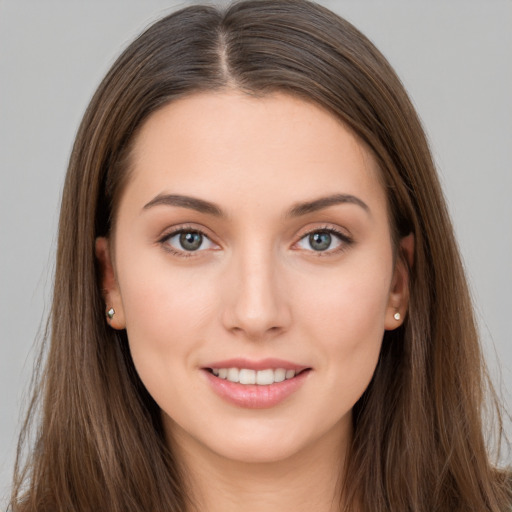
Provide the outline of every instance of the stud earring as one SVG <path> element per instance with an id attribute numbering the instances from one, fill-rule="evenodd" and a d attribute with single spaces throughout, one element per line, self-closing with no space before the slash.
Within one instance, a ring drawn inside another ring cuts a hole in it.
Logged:
<path id="1" fill-rule="evenodd" d="M 397 321 L 399 321 L 401 318 L 401 316 L 399 312 L 397 311 L 394 315 L 394 319 Z"/>
<path id="2" fill-rule="evenodd" d="M 114 316 L 115 314 L 115 312 L 114 308 L 110 308 L 107 312 L 107 316 L 111 321 Z"/>

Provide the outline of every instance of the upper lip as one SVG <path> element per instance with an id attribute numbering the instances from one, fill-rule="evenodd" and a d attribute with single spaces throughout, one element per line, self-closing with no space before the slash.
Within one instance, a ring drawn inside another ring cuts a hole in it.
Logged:
<path id="1" fill-rule="evenodd" d="M 250 369 L 255 370 L 276 369 L 281 368 L 287 370 L 295 370 L 297 373 L 311 367 L 276 358 L 268 358 L 257 360 L 252 360 L 244 358 L 233 358 L 227 360 L 217 361 L 204 365 L 204 368 L 214 369 L 215 368 L 229 368 Z"/>

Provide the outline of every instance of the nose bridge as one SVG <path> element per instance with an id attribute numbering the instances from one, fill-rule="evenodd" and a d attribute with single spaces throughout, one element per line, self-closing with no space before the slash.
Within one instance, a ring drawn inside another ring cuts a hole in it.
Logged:
<path id="1" fill-rule="evenodd" d="M 232 275 L 232 291 L 230 299 L 226 304 L 225 317 L 225 325 L 229 330 L 243 332 L 250 338 L 261 338 L 272 332 L 282 331 L 287 327 L 290 320 L 290 312 L 283 291 L 282 277 L 278 269 L 278 260 L 276 252 L 268 241 L 254 239 L 245 241 L 238 249 L 233 251 L 233 257 L 229 271 Z"/>

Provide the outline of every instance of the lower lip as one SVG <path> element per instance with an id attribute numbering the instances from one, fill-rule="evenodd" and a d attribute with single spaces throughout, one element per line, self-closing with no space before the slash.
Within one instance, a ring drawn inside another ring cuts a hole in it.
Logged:
<path id="1" fill-rule="evenodd" d="M 204 370 L 209 383 L 216 394 L 227 401 L 239 407 L 257 409 L 271 408 L 281 403 L 298 390 L 305 381 L 311 370 L 304 370 L 298 375 L 290 379 L 281 382 L 268 385 L 247 385 L 236 383 L 223 379 L 217 377 L 208 371 Z"/>

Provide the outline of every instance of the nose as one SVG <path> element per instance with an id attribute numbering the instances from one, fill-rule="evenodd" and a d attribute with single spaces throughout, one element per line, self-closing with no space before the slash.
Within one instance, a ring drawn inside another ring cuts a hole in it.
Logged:
<path id="1" fill-rule="evenodd" d="M 285 282 L 285 278 L 271 250 L 265 250 L 262 246 L 252 246 L 234 255 L 223 286 L 227 287 L 222 315 L 222 320 L 225 328 L 233 333 L 254 341 L 263 340 L 276 336 L 289 328 L 291 321 L 291 310 Z"/>

